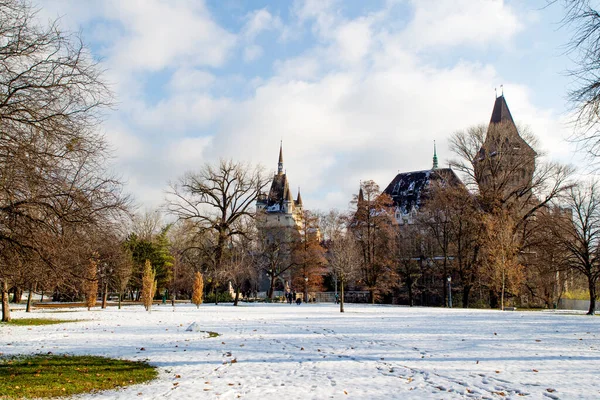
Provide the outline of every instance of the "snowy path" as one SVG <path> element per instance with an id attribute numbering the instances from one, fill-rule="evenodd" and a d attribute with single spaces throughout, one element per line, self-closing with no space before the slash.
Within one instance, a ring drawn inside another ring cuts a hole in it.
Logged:
<path id="1" fill-rule="evenodd" d="M 449 399 L 462 398 L 485 399 L 600 399 L 600 318 L 539 312 L 505 312 L 478 310 L 454 310 L 356 305 L 347 305 L 347 312 L 341 315 L 333 305 L 245 305 L 203 305 L 200 309 L 185 305 L 156 307 L 149 315 L 141 307 L 111 308 L 106 310 L 58 312 L 51 310 L 36 311 L 32 316 L 87 320 L 78 323 L 32 327 L 0 327 L 0 350 L 4 355 L 26 353 L 55 353 L 92 354 L 146 360 L 160 368 L 160 378 L 150 384 L 80 397 L 99 399 L 130 398 L 285 399 Z M 211 338 L 205 332 L 187 332 L 186 328 L 195 321 L 203 330 L 219 332 L 222 336 Z M 25 317 L 25 312 L 16 312 L 15 317 Z"/>

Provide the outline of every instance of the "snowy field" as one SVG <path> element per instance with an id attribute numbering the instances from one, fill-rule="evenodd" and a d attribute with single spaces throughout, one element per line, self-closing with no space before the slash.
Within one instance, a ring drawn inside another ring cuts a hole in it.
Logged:
<path id="1" fill-rule="evenodd" d="M 70 309 L 36 311 L 27 316 L 22 310 L 13 314 L 14 318 L 37 317 L 86 320 L 67 324 L 28 327 L 0 326 L 0 351 L 5 355 L 31 353 L 51 353 L 89 354 L 148 361 L 160 369 L 159 379 L 147 385 L 138 385 L 120 390 L 76 397 L 95 399 L 205 398 L 210 399 L 446 399 L 463 398 L 486 399 L 600 399 L 600 317 L 548 312 L 504 312 L 484 310 L 441 309 L 359 305 L 346 305 L 348 311 L 341 315 L 335 305 L 273 305 L 243 304 L 238 307 L 227 305 L 204 305 L 197 309 L 192 305 L 155 306 L 150 314 L 140 306 L 91 311 Z M 200 330 L 217 332 L 222 336 L 212 337 L 201 331 L 185 331 L 195 321 Z"/>

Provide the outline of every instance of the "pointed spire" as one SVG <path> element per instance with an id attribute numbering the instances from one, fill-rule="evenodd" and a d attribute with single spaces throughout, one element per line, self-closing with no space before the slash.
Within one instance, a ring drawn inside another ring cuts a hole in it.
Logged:
<path id="1" fill-rule="evenodd" d="M 507 122 L 513 125 L 515 124 L 503 94 L 502 94 L 496 98 L 491 118 L 489 123 L 496 123 Z"/>
<path id="2" fill-rule="evenodd" d="M 282 142 L 281 140 L 280 147 L 279 157 L 278 164 L 278 175 L 284 174 L 283 173 L 283 163 L 282 146 Z"/>
<path id="3" fill-rule="evenodd" d="M 364 194 L 362 186 L 362 183 L 359 190 L 358 198 L 358 202 L 363 202 L 364 200 Z"/>
<path id="4" fill-rule="evenodd" d="M 434 139 L 434 147 L 433 164 L 433 170 L 438 169 L 438 160 L 436 150 L 436 144 Z"/>
<path id="5" fill-rule="evenodd" d="M 297 205 L 302 206 L 302 200 L 300 192 L 300 186 L 298 189 L 298 194 L 296 202 Z"/>

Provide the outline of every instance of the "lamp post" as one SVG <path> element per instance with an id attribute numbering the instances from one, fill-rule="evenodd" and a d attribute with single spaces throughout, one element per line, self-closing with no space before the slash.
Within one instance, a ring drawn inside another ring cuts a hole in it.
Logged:
<path id="1" fill-rule="evenodd" d="M 308 277 L 306 276 L 304 277 L 305 283 L 304 299 L 305 303 L 308 303 Z"/>
<path id="2" fill-rule="evenodd" d="M 452 308 L 452 301 L 451 284 L 451 276 L 449 276 L 447 277 L 448 293 L 448 307 L 451 308 Z"/>

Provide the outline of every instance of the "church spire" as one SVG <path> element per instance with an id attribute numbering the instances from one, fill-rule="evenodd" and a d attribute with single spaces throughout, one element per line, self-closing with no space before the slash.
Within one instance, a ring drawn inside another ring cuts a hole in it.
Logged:
<path id="1" fill-rule="evenodd" d="M 434 147 L 433 164 L 433 170 L 438 169 L 438 159 L 436 151 L 436 144 L 434 139 Z"/>
<path id="2" fill-rule="evenodd" d="M 283 163 L 282 146 L 282 142 L 281 140 L 280 147 L 279 157 L 278 164 L 278 175 L 284 174 L 283 173 Z"/>
<path id="3" fill-rule="evenodd" d="M 298 194 L 296 202 L 297 205 L 301 207 L 302 205 L 302 200 L 300 192 L 300 186 L 298 189 Z"/>

